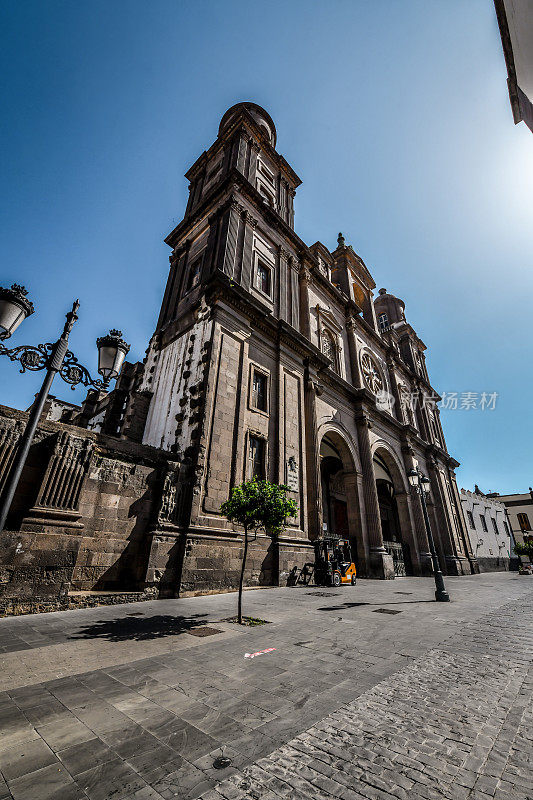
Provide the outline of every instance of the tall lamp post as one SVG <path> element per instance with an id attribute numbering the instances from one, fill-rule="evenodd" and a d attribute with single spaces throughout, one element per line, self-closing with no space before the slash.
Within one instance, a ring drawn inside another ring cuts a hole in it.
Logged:
<path id="1" fill-rule="evenodd" d="M 420 496 L 426 530 L 432 561 L 436 589 L 435 594 L 436 601 L 445 602 L 449 602 L 450 598 L 445 588 L 443 577 L 437 555 L 431 529 L 426 500 L 426 495 L 430 489 L 430 480 L 421 472 L 417 465 L 416 469 L 411 469 L 408 473 L 408 478 L 411 486 L 414 487 Z"/>
<path id="2" fill-rule="evenodd" d="M 98 355 L 98 371 L 103 380 L 93 379 L 88 371 L 68 348 L 69 335 L 77 318 L 79 303 L 77 299 L 68 313 L 62 334 L 54 344 L 24 345 L 9 349 L 0 341 L 0 355 L 5 355 L 12 361 L 20 361 L 21 372 L 46 370 L 45 378 L 30 412 L 0 504 L 0 532 L 3 531 L 7 517 L 34 435 L 53 381 L 57 373 L 73 389 L 79 384 L 107 392 L 110 380 L 118 378 L 125 357 L 130 348 L 123 339 L 120 331 L 113 330 L 106 336 L 97 339 Z M 25 318 L 35 312 L 24 287 L 14 283 L 10 289 L 0 287 L 0 340 L 8 339 Z"/>

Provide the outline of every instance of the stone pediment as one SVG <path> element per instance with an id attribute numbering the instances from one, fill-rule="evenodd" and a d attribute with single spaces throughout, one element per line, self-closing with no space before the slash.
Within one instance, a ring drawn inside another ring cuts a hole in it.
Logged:
<path id="1" fill-rule="evenodd" d="M 317 304 L 315 308 L 316 310 L 318 319 L 320 324 L 325 323 L 335 330 L 338 334 L 342 330 L 342 326 L 330 310 Z"/>

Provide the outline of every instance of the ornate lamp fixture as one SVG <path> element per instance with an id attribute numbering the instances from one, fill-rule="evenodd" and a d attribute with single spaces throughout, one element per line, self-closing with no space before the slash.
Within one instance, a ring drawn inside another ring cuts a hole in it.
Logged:
<path id="1" fill-rule="evenodd" d="M 106 390 L 110 380 L 117 378 L 120 373 L 125 357 L 129 351 L 130 347 L 122 338 L 122 332 L 113 328 L 106 336 L 100 337 L 96 340 L 98 351 L 98 373 L 103 376 L 104 387 Z"/>
<path id="2" fill-rule="evenodd" d="M 436 601 L 445 602 L 449 602 L 450 598 L 445 588 L 443 577 L 435 547 L 427 508 L 426 497 L 430 490 L 430 480 L 421 472 L 417 465 L 416 469 L 411 469 L 408 473 L 409 484 L 416 490 L 420 497 L 428 541 L 432 560 L 436 591 L 435 596 Z"/>
<path id="3" fill-rule="evenodd" d="M 36 400 L 31 409 L 26 427 L 21 439 L 0 506 L 0 532 L 2 531 L 40 418 L 53 381 L 57 373 L 73 389 L 79 384 L 107 392 L 110 380 L 118 378 L 126 355 L 131 347 L 123 340 L 121 331 L 111 330 L 109 334 L 96 340 L 99 352 L 98 367 L 102 380 L 92 378 L 87 368 L 78 362 L 76 357 L 68 348 L 69 335 L 77 318 L 79 303 L 76 299 L 71 311 L 66 314 L 66 322 L 60 338 L 54 343 L 44 343 L 36 346 L 24 345 L 9 349 L 0 341 L 0 355 L 5 355 L 12 361 L 20 361 L 21 372 L 46 370 L 46 375 Z M 24 287 L 15 284 L 9 289 L 0 287 L 0 339 L 8 339 L 25 318 L 34 312 L 33 304 L 26 298 L 27 292 Z"/>
<path id="4" fill-rule="evenodd" d="M 0 287 L 0 339 L 6 339 L 10 337 L 25 318 L 34 313 L 34 306 L 26 297 L 27 291 L 24 287 L 14 283 L 9 289 Z"/>

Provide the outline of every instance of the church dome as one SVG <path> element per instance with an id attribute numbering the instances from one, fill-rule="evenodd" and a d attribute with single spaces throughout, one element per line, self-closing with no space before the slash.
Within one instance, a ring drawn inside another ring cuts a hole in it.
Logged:
<path id="1" fill-rule="evenodd" d="M 405 305 L 404 301 L 389 293 L 383 288 L 379 290 L 379 294 L 374 303 L 380 327 L 384 328 L 394 323 L 405 320 Z"/>
<path id="2" fill-rule="evenodd" d="M 241 110 L 247 111 L 263 131 L 272 146 L 275 148 L 277 135 L 274 123 L 267 111 L 260 106 L 252 102 L 240 102 L 228 109 L 223 116 L 219 128 L 219 137 L 225 128 L 230 125 Z"/>

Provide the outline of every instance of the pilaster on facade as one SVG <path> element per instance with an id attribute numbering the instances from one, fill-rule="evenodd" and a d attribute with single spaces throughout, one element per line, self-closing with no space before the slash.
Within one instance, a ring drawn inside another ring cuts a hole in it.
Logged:
<path id="1" fill-rule="evenodd" d="M 369 551 L 369 563 L 370 577 L 376 577 L 389 579 L 394 577 L 394 570 L 392 558 L 388 553 L 384 546 L 380 518 L 379 506 L 370 443 L 369 430 L 372 426 L 370 419 L 365 414 L 361 414 L 356 417 L 357 434 L 363 479 L 363 492 Z"/>

